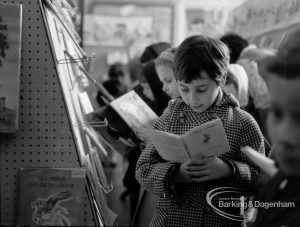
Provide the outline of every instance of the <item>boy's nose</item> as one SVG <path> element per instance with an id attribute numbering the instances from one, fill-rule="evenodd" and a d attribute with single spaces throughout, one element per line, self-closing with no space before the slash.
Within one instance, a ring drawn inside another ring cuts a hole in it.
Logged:
<path id="1" fill-rule="evenodd" d="M 193 93 L 191 93 L 189 98 L 190 100 L 191 105 L 193 106 L 197 106 L 198 104 L 198 100 L 195 94 Z"/>

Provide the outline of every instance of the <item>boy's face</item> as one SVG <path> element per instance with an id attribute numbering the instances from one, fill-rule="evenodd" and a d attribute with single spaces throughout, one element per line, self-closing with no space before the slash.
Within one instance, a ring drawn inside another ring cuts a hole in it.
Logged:
<path id="1" fill-rule="evenodd" d="M 268 117 L 268 129 L 270 137 L 274 145 L 274 155 L 282 171 L 284 171 L 287 175 L 300 176 L 300 78 L 290 79 L 285 79 L 275 75 L 270 78 L 269 84 L 269 88 L 272 100 L 272 107 Z"/>
<path id="2" fill-rule="evenodd" d="M 175 77 L 173 69 L 167 66 L 163 65 L 158 65 L 156 68 L 156 70 L 160 80 L 162 81 L 163 85 L 163 91 L 167 94 L 172 98 L 174 99 L 178 97 L 180 97 L 180 93 L 178 87 Z"/>
<path id="3" fill-rule="evenodd" d="M 209 108 L 217 97 L 219 91 L 219 87 L 215 81 L 210 78 L 209 77 L 206 73 L 207 72 L 202 71 L 200 75 L 204 78 L 201 78 L 194 80 L 190 83 L 185 83 L 182 81 L 178 81 L 179 90 L 183 99 L 185 103 L 191 107 L 195 112 L 202 112 Z"/>

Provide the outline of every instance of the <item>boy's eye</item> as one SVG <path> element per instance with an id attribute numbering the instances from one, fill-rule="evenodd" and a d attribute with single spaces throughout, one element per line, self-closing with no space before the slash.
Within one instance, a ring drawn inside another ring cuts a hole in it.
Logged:
<path id="1" fill-rule="evenodd" d="M 197 92 L 199 93 L 203 93 L 207 91 L 207 89 L 198 89 Z"/>

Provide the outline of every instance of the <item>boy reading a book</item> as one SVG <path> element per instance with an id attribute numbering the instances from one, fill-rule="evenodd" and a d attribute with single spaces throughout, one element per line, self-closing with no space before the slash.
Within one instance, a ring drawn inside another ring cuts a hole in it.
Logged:
<path id="1" fill-rule="evenodd" d="M 209 156 L 205 157 L 200 155 L 195 156 L 182 163 L 177 163 L 165 160 L 160 156 L 150 140 L 138 160 L 136 171 L 136 177 L 145 189 L 160 196 L 158 204 L 151 222 L 151 226 L 210 226 L 214 227 L 235 226 L 241 226 L 241 222 L 230 220 L 214 212 L 206 201 L 206 195 L 210 190 L 221 187 L 235 187 L 241 189 L 250 189 L 258 175 L 258 168 L 247 159 L 240 151 L 240 147 L 247 145 L 264 154 L 264 144 L 263 137 L 257 124 L 251 115 L 240 109 L 238 102 L 233 96 L 223 92 L 221 86 L 225 83 L 227 68 L 229 64 L 229 51 L 225 44 L 216 39 L 202 36 L 192 36 L 182 42 L 175 53 L 175 75 L 181 95 L 170 104 L 169 109 L 154 125 L 154 129 L 177 134 L 183 134 L 195 127 L 218 118 L 222 121 L 230 147 L 230 151 L 218 156 Z"/>
<path id="2" fill-rule="evenodd" d="M 258 211 L 254 227 L 267 226 L 283 226 L 294 227 L 300 225 L 300 196 L 299 192 L 300 188 L 300 99 L 300 45 L 299 41 L 300 37 L 300 29 L 291 34 L 279 50 L 276 56 L 265 60 L 263 66 L 260 71 L 264 76 L 268 76 L 268 86 L 271 97 L 271 108 L 268 117 L 268 127 L 271 139 L 274 145 L 272 155 L 275 159 L 278 165 L 279 169 L 278 173 L 274 176 L 261 194 L 263 196 L 258 198 L 262 204 L 270 205 L 269 208 L 258 206 Z M 272 204 L 276 206 L 271 207 Z"/>

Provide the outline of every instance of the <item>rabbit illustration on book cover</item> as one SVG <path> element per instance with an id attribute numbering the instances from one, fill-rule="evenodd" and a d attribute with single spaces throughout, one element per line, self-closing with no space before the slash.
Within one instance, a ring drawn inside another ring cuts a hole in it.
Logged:
<path id="1" fill-rule="evenodd" d="M 51 195 L 47 198 L 46 199 L 42 198 L 39 198 L 31 204 L 31 205 L 34 210 L 32 218 L 35 224 L 45 226 L 45 225 L 50 226 L 71 226 L 71 222 L 69 218 L 66 216 L 69 214 L 68 210 L 64 207 L 60 205 L 63 202 L 73 199 L 72 194 L 68 191 L 62 191 L 64 192 L 59 192 Z"/>

